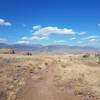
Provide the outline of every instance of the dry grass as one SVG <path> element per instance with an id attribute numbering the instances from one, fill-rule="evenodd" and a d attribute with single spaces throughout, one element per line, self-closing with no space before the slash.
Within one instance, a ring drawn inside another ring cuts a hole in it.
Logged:
<path id="1" fill-rule="evenodd" d="M 6 49 L 2 48 L 4 49 L 0 49 L 0 54 L 9 54 L 11 49 Z"/>
<path id="2" fill-rule="evenodd" d="M 55 81 L 59 83 L 59 87 L 62 87 L 74 91 L 75 95 L 84 95 L 97 96 L 98 98 L 98 100 L 100 100 L 99 95 L 100 97 L 100 62 L 98 58 L 93 54 L 92 54 L 89 56 L 84 58 L 84 54 L 76 55 L 69 55 L 71 54 L 65 55 L 35 55 L 31 56 L 23 55 L 14 54 L 16 55 L 4 54 L 0 54 L 0 100 L 13 100 L 16 98 L 16 94 L 21 87 L 25 84 L 25 80 L 31 75 L 33 76 L 40 72 L 41 71 L 46 69 L 51 61 L 52 59 L 55 63 L 55 65 L 53 66 L 55 69 L 54 73 Z"/>
<path id="3" fill-rule="evenodd" d="M 2 54 L 4 55 L 0 55 L 0 100 L 6 100 L 7 97 L 7 100 L 13 100 L 15 97 L 16 92 L 18 91 L 23 84 L 25 84 L 25 81 L 30 75 L 31 74 L 33 73 L 34 74 L 38 73 L 40 69 L 41 70 L 43 69 L 47 66 L 45 64 L 46 60 L 44 59 L 39 59 L 42 57 L 36 57 L 32 56 L 32 57 L 20 55 L 12 55 L 4 54 L 6 55 Z"/>

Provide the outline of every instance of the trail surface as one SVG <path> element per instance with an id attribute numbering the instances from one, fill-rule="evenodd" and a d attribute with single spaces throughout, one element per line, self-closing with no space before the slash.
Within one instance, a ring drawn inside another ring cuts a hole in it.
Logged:
<path id="1" fill-rule="evenodd" d="M 38 73 L 37 75 L 33 76 L 33 78 L 31 77 L 28 79 L 27 80 L 25 86 L 22 87 L 22 88 L 17 95 L 17 96 L 16 100 L 81 100 L 80 97 L 74 95 L 74 93 L 71 93 L 70 91 L 70 93 L 65 90 L 61 90 L 60 88 L 55 85 L 54 77 L 54 73 L 56 69 L 55 66 L 56 66 L 56 62 L 51 60 L 47 66 L 48 67 L 44 70 Z"/>

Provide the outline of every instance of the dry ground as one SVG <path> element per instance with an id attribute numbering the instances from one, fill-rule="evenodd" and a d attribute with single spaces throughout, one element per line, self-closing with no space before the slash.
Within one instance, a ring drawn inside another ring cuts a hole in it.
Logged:
<path id="1" fill-rule="evenodd" d="M 84 54 L 80 54 L 76 55 L 72 54 L 62 55 L 35 55 L 31 56 L 14 54 L 0 54 L 0 100 L 100 100 L 100 61 L 99 57 L 94 54 L 92 54 L 88 56 L 84 56 Z"/>

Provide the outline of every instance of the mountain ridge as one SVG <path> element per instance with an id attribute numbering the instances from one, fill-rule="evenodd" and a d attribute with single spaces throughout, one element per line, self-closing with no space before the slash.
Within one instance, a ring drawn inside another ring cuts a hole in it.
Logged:
<path id="1" fill-rule="evenodd" d="M 100 48 L 86 46 L 82 47 L 83 46 L 76 46 L 62 45 L 59 44 L 55 45 L 46 45 L 46 46 L 39 44 L 14 44 L 0 43 L 0 48 L 8 48 L 13 49 L 19 51 L 34 51 L 32 52 L 36 51 L 39 52 L 37 51 L 42 52 L 54 52 L 52 51 L 57 52 L 61 52 L 59 51 L 63 52 L 74 51 L 72 52 L 77 51 L 75 52 L 80 51 L 90 51 L 90 52 L 94 51 L 98 52 L 96 51 L 100 52 Z"/>

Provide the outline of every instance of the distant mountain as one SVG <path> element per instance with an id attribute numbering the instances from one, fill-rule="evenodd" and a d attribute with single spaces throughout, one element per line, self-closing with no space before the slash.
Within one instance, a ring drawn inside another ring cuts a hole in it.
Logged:
<path id="1" fill-rule="evenodd" d="M 36 44 L 32 45 L 22 44 L 10 44 L 0 43 L 0 48 L 7 48 L 14 49 L 20 51 L 30 51 L 40 49 L 38 48 L 42 47 L 42 45 Z"/>
<path id="2" fill-rule="evenodd" d="M 100 48 L 91 47 L 85 46 L 86 47 L 75 46 L 61 45 L 49 45 L 45 46 L 38 44 L 29 44 L 31 45 L 25 44 L 12 44 L 0 43 L 0 48 L 8 48 L 13 49 L 17 51 L 25 51 L 40 52 L 49 52 L 62 53 L 69 52 L 67 53 L 81 52 L 100 52 Z"/>
<path id="3" fill-rule="evenodd" d="M 85 46 L 86 47 L 75 46 L 61 45 L 50 45 L 42 47 L 42 51 L 47 52 L 55 52 L 62 53 L 66 52 L 70 53 L 74 53 L 77 52 L 75 53 L 80 52 L 100 52 L 100 48 L 91 47 Z"/>

